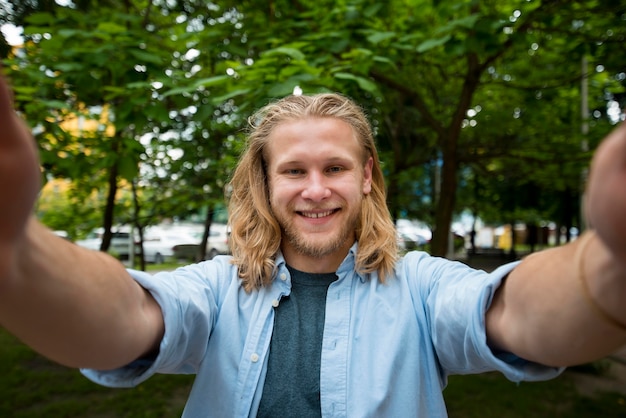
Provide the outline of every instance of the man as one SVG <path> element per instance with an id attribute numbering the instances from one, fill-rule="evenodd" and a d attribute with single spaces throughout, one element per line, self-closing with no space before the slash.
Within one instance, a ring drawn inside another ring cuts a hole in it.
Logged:
<path id="1" fill-rule="evenodd" d="M 66 366 L 83 368 L 84 375 L 104 385 L 134 386 L 155 373 L 196 373 L 197 377 L 184 413 L 185 417 L 308 416 L 396 416 L 446 417 L 442 393 L 448 374 L 499 370 L 513 381 L 546 379 L 558 375 L 563 367 L 603 357 L 626 343 L 626 219 L 626 129 L 623 125 L 607 138 L 594 158 L 588 192 L 587 216 L 595 229 L 573 243 L 532 255 L 518 264 L 505 265 L 491 274 L 417 251 L 398 259 L 395 232 L 386 207 L 383 178 L 371 130 L 364 115 L 355 104 L 340 95 L 294 96 L 269 105 L 253 116 L 249 143 L 232 178 L 229 208 L 233 255 L 154 275 L 128 270 L 107 254 L 82 249 L 55 236 L 30 216 L 38 189 L 38 165 L 33 140 L 11 109 L 6 84 L 0 83 L 0 279 L 0 323 L 40 353 Z"/>

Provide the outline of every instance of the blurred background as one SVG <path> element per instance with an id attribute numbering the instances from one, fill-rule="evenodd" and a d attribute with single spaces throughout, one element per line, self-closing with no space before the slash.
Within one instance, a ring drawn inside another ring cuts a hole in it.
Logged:
<path id="1" fill-rule="evenodd" d="M 599 141 L 626 116 L 626 3 L 622 0 L 597 1 L 355 0 L 188 1 L 170 0 L 0 0 L 0 59 L 15 92 L 16 107 L 32 129 L 41 152 L 43 185 L 36 215 L 60 235 L 80 245 L 112 253 L 134 268 L 156 270 L 228 253 L 227 182 L 244 144 L 247 119 L 255 109 L 286 95 L 331 91 L 344 93 L 362 105 L 371 120 L 382 159 L 390 206 L 402 251 L 418 249 L 455 258 L 486 269 L 529 252 L 575 239 L 585 226 L 581 205 L 590 158 Z M 0 415 L 10 417 L 158 417 L 179 416 L 192 379 L 186 376 L 161 376 L 135 389 L 114 391 L 91 384 L 78 374 L 44 360 L 0 329 Z M 454 376 L 445 392 L 451 417 L 626 417 L 624 353 L 587 366 L 583 377 L 576 369 L 549 383 L 515 385 L 495 375 Z"/>
<path id="2" fill-rule="evenodd" d="M 437 255 L 455 256 L 495 249 L 509 257 L 573 239 L 585 227 L 580 205 L 589 158 L 598 143 L 624 117 L 626 70 L 623 54 L 626 30 L 626 4 L 622 1 L 371 1 L 151 1 L 117 0 L 0 1 L 0 55 L 13 86 L 18 109 L 32 127 L 40 147 L 45 184 L 37 211 L 44 223 L 75 241 L 101 230 L 100 249 L 108 251 L 117 228 L 131 228 L 141 248 L 145 228 L 164 223 L 193 223 L 204 229 L 195 259 L 204 259 L 212 223 L 225 224 L 225 186 L 242 147 L 247 116 L 270 100 L 291 94 L 337 91 L 356 99 L 371 118 L 384 166 L 392 217 L 418 224 L 418 232 L 399 227 L 399 242 L 407 248 L 420 247 Z"/>

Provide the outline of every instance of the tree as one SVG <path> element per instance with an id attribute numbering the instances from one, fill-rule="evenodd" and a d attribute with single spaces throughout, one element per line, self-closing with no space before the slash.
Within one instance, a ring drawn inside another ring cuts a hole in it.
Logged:
<path id="1" fill-rule="evenodd" d="M 188 199 L 174 184 L 183 185 L 197 195 L 211 193 L 206 209 L 216 203 L 224 179 L 212 170 L 228 173 L 242 126 L 252 111 L 273 99 L 295 92 L 340 91 L 360 102 L 372 120 L 385 166 L 392 214 L 396 217 L 406 214 L 426 219 L 434 229 L 432 253 L 445 254 L 451 220 L 461 209 L 456 192 L 470 186 L 496 197 L 498 184 L 479 177 L 486 175 L 511 178 L 511 187 L 522 187 L 524 179 L 545 194 L 551 192 L 576 196 L 574 177 L 584 164 L 578 145 L 587 140 L 590 150 L 596 145 L 579 131 L 584 122 L 578 109 L 582 59 L 607 66 L 592 77 L 591 108 L 601 113 L 606 97 L 624 92 L 619 60 L 611 51 L 625 40 L 620 17 L 625 7 L 617 2 L 578 1 L 504 2 L 393 0 L 383 4 L 369 0 L 266 2 L 251 0 L 207 5 L 197 1 L 153 2 L 111 1 L 91 8 L 84 22 L 68 8 L 60 8 L 53 22 L 71 22 L 71 29 L 34 15 L 29 22 L 34 46 L 51 51 L 49 56 L 34 47 L 26 52 L 30 62 L 20 73 L 43 86 L 32 91 L 20 83 L 20 100 L 36 94 L 45 99 L 24 110 L 41 121 L 51 107 L 56 121 L 62 114 L 65 99 L 91 106 L 102 96 L 111 109 L 119 138 L 100 155 L 110 155 L 108 167 L 136 167 L 141 155 L 143 166 L 155 165 L 144 180 L 136 182 L 147 196 L 167 195 L 177 208 L 202 209 L 197 199 Z M 609 126 L 596 118 L 589 123 L 595 139 L 604 135 Z M 172 152 L 192 153 L 199 167 L 174 160 Z M 166 202 L 153 205 L 147 200 L 148 217 L 163 215 L 155 208 L 165 208 Z M 160 151 L 151 155 L 137 139 L 152 137 L 151 149 Z M 50 146 L 49 165 L 72 167 L 55 160 L 55 147 Z M 540 216 L 557 216 L 557 209 L 545 204 Z M 43 123 L 45 131 L 63 139 L 53 126 Z M 548 179 L 555 176 L 568 178 L 556 185 Z M 158 193 L 144 189 L 153 183 L 161 188 Z M 120 154 L 125 155 L 124 164 L 112 164 Z M 51 40 L 40 35 L 45 32 L 53 34 Z M 94 88 L 95 80 L 105 87 Z M 49 70 L 43 77 L 40 68 Z"/>
<path id="2" fill-rule="evenodd" d="M 185 67 L 185 54 L 189 49 L 188 45 L 198 43 L 197 32 L 187 30 L 193 23 L 194 15 L 202 11 L 193 8 L 194 2 L 175 4 L 171 8 L 158 2 L 144 4 L 140 2 L 108 2 L 97 7 L 82 9 L 57 6 L 46 12 L 34 13 L 27 17 L 25 55 L 16 57 L 8 63 L 19 71 L 13 72 L 17 100 L 28 119 L 37 123 L 42 153 L 42 160 L 48 174 L 70 178 L 84 183 L 88 189 L 98 188 L 104 180 L 108 186 L 103 221 L 105 232 L 102 249 L 106 250 L 110 237 L 110 229 L 114 223 L 135 223 L 141 231 L 143 215 L 137 212 L 133 216 L 115 215 L 119 183 L 148 185 L 138 181 L 138 165 L 143 156 L 144 165 L 163 158 L 158 152 L 155 159 L 150 159 L 142 141 L 148 135 L 161 139 L 166 132 L 183 131 L 180 126 L 190 120 L 183 110 L 189 107 L 193 97 L 161 96 L 158 90 L 175 88 L 179 78 L 187 78 L 191 69 Z M 69 118 L 95 119 L 105 110 L 109 116 L 100 129 L 71 132 L 62 129 L 60 122 Z M 167 191 L 160 195 L 146 191 L 147 196 L 159 196 L 153 207 L 171 203 L 167 208 L 175 207 Z M 194 191 L 206 189 L 207 185 L 196 182 Z M 135 198 L 134 208 L 140 211 L 141 203 Z M 165 153 L 177 149 L 177 144 L 171 144 Z M 92 181 L 88 181 L 95 173 L 101 173 Z M 155 217 L 164 216 L 163 210 Z M 216 149 L 208 144 L 207 150 Z M 221 138 L 215 138 L 217 146 Z"/>

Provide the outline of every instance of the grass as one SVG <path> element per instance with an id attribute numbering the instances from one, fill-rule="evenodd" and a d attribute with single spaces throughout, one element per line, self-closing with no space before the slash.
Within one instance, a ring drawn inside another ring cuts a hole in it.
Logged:
<path id="1" fill-rule="evenodd" d="M 165 262 L 160 264 L 156 264 L 152 263 L 146 264 L 146 271 L 151 272 L 169 270 L 173 270 L 181 266 L 187 265 L 192 263 L 190 262 L 186 262 L 175 260 L 168 260 Z M 134 268 L 138 268 L 138 264 L 137 266 Z"/>
<path id="2" fill-rule="evenodd" d="M 626 416 L 626 393 L 600 392 L 591 397 L 580 395 L 573 381 L 567 373 L 547 382 L 523 382 L 519 384 L 508 381 L 500 373 L 491 373 L 469 376 L 451 376 L 448 387 L 444 391 L 450 418 L 520 418 L 524 417 L 543 418 L 614 418 Z"/>
<path id="3" fill-rule="evenodd" d="M 130 389 L 113 389 L 101 387 L 90 382 L 77 371 L 59 366 L 41 357 L 22 344 L 4 330 L 0 328 L 0 418 L 159 418 L 180 417 L 193 380 L 193 376 L 158 375 L 138 387 Z M 573 382 L 566 375 L 547 382 L 513 384 L 494 372 L 472 376 L 452 376 L 444 393 L 447 403 L 450 418 L 516 418 L 520 417 L 547 418 L 587 418 L 594 417 L 613 418 L 626 416 L 626 393 L 601 393 L 593 397 L 580 396 Z"/>
<path id="4" fill-rule="evenodd" d="M 138 387 L 130 389 L 114 389 L 102 387 L 92 383 L 75 370 L 62 367 L 43 358 L 18 341 L 4 330 L 0 328 L 0 418 L 79 418 L 83 417 L 114 418 L 145 418 L 180 417 L 193 380 L 193 376 L 184 376 L 158 375 Z"/>

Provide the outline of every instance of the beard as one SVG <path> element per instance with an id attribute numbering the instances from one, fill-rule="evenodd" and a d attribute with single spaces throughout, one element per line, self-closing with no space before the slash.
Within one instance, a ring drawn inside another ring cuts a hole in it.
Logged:
<path id="1" fill-rule="evenodd" d="M 355 232 L 358 225 L 361 212 L 359 204 L 349 212 L 346 220 L 342 224 L 340 228 L 336 228 L 326 234 L 321 238 L 317 232 L 315 237 L 311 238 L 310 233 L 304 232 L 296 226 L 291 217 L 284 214 L 295 213 L 294 211 L 276 212 L 274 214 L 281 228 L 283 239 L 297 252 L 302 255 L 313 258 L 322 258 L 343 248 L 347 245 L 352 245 L 355 239 Z"/>

